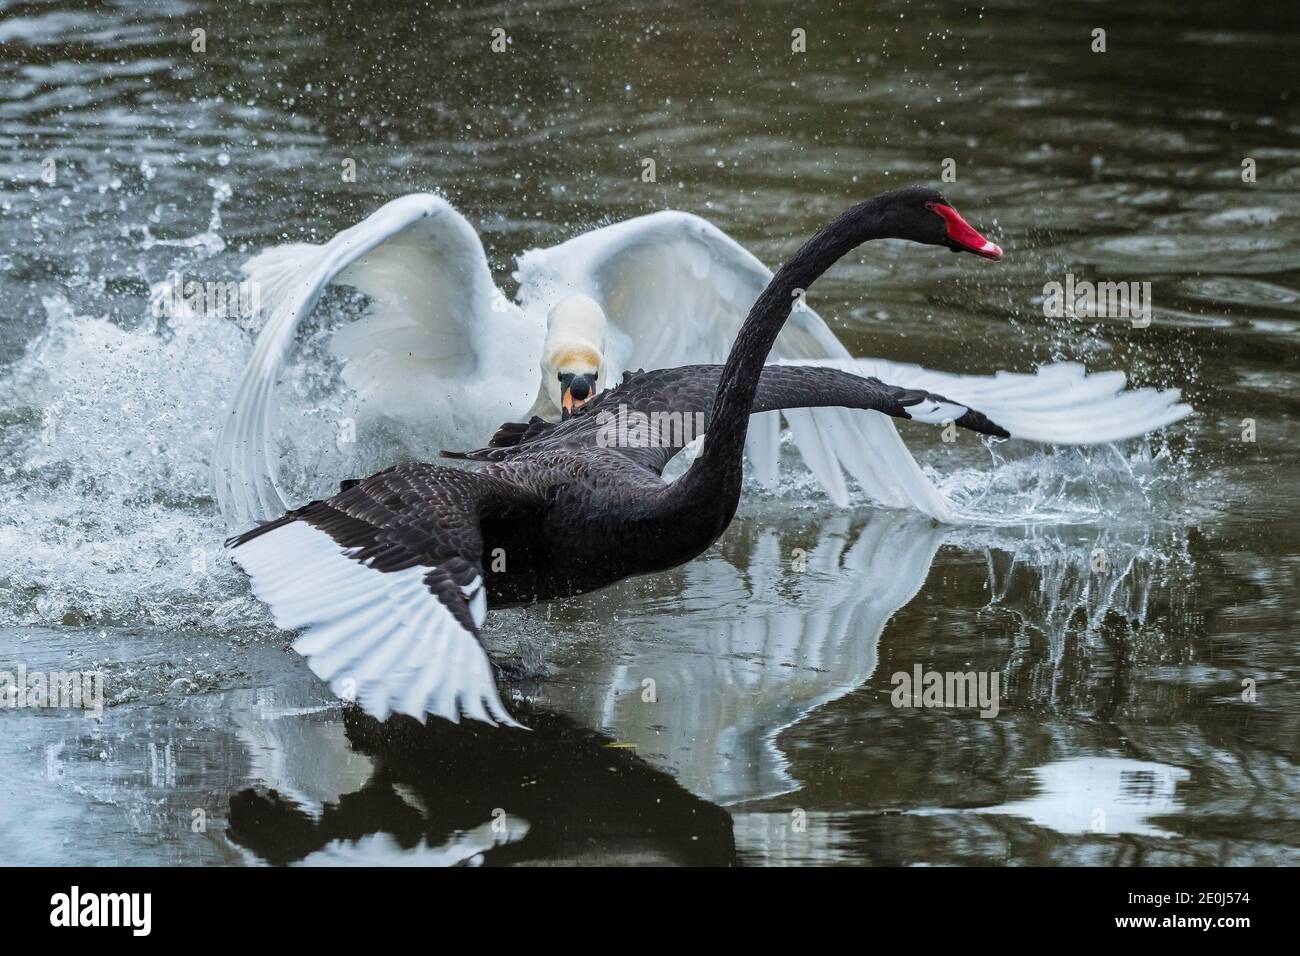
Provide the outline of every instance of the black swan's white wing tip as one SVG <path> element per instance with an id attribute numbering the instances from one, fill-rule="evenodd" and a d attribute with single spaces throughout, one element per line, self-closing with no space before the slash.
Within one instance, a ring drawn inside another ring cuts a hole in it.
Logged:
<path id="1" fill-rule="evenodd" d="M 481 574 L 467 564 L 453 576 L 440 568 L 416 565 L 393 571 L 381 571 L 351 556 L 327 534 L 299 519 L 234 541 L 232 556 L 250 576 L 255 594 L 271 608 L 276 624 L 281 628 L 303 632 L 292 646 L 341 699 L 357 702 L 365 712 L 381 720 L 396 712 L 424 719 L 428 714 L 459 723 L 461 716 L 496 726 L 520 727 L 503 705 L 494 682 L 491 665 L 476 635 L 486 613 L 486 595 Z"/>

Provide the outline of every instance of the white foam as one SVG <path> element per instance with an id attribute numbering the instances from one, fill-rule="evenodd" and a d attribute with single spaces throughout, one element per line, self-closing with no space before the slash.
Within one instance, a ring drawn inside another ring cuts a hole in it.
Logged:
<path id="1" fill-rule="evenodd" d="M 12 419 L 0 448 L 0 548 L 6 556 L 0 575 L 0 624 L 81 623 L 191 627 L 266 625 L 267 620 L 220 546 L 230 530 L 220 523 L 211 499 L 209 461 L 220 413 L 249 350 L 249 335 L 228 319 L 193 314 L 145 315 L 129 328 L 105 317 L 77 314 L 61 296 L 44 299 L 45 326 L 14 364 L 0 373 L 0 405 Z M 333 440 L 337 425 L 327 407 L 311 409 L 311 390 L 301 379 L 287 383 L 286 397 L 298 414 L 287 416 L 303 448 L 320 450 L 312 460 L 290 456 L 287 471 L 334 487 L 346 461 Z"/>

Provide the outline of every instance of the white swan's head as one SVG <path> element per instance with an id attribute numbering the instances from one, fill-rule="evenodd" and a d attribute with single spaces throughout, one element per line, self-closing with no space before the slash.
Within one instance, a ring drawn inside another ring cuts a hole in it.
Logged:
<path id="1" fill-rule="evenodd" d="M 605 349 L 607 324 L 606 316 L 599 304 L 588 296 L 577 294 L 562 299 L 550 310 L 542 360 L 543 385 L 557 409 L 572 411 L 584 404 L 604 386 L 599 380 Z"/>

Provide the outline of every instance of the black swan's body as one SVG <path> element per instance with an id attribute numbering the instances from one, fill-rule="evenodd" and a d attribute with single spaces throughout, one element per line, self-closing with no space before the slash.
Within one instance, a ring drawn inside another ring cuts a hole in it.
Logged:
<path id="1" fill-rule="evenodd" d="M 912 418 L 911 408 L 987 434 L 1006 435 L 980 413 L 926 392 L 902 389 L 832 369 L 763 365 L 796 297 L 842 255 L 871 238 L 902 238 L 997 258 L 1002 252 L 973 229 L 933 190 L 911 187 L 879 195 L 847 211 L 815 235 L 775 276 L 752 307 L 724 366 L 692 366 L 632 374 L 559 424 L 505 425 L 489 448 L 452 456 L 483 463 L 476 471 L 411 461 L 344 485 L 341 491 L 232 539 L 235 555 L 282 626 L 306 629 L 295 646 L 336 692 L 381 717 L 392 711 L 512 722 L 497 694 L 477 633 L 489 601 L 499 606 L 592 591 L 628 576 L 670 568 L 702 554 L 727 529 L 739 502 L 746 426 L 751 412 L 838 405 Z M 702 420 L 708 433 L 700 454 L 681 478 L 669 484 L 660 475 L 667 462 L 690 438 L 680 422 Z M 634 437 L 608 441 L 619 414 L 644 423 Z"/>
<path id="2" fill-rule="evenodd" d="M 688 423 L 702 420 L 704 431 L 714 428 L 709 414 L 724 366 L 711 365 L 626 373 L 623 381 L 559 424 L 535 420 L 527 426 L 507 426 L 495 436 L 492 447 L 449 457 L 488 462 L 485 473 L 513 482 L 535 469 L 545 487 L 557 469 L 583 478 L 557 486 L 550 506 L 516 518 L 484 520 L 481 524 L 486 556 L 498 548 L 509 557 L 504 571 L 495 573 L 486 561 L 485 583 L 492 606 L 505 606 L 583 593 L 632 575 L 674 567 L 705 552 L 726 529 L 738 504 L 739 488 L 731 471 L 719 475 L 696 463 L 705 480 L 719 480 L 720 497 L 677 491 L 659 479 L 669 460 L 690 442 Z M 834 369 L 791 366 L 764 366 L 750 414 L 783 409 L 836 406 L 877 411 L 909 419 L 908 407 L 937 403 L 953 411 L 954 423 L 977 432 L 1006 438 L 1006 432 L 977 412 L 930 393 L 901 389 Z M 602 438 L 622 437 L 622 444 L 602 446 Z"/>

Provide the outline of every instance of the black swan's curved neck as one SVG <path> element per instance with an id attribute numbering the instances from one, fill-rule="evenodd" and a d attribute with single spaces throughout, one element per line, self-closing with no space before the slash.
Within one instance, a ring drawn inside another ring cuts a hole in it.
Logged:
<path id="1" fill-rule="evenodd" d="M 723 525 L 729 522 L 738 500 L 748 420 L 765 360 L 797 300 L 829 267 L 855 247 L 869 240 L 900 236 L 893 223 L 892 209 L 895 193 L 884 193 L 856 205 L 822 228 L 780 268 L 752 306 L 736 338 L 723 369 L 708 422 L 703 451 L 684 476 L 673 485 L 672 495 L 682 504 L 731 499 L 724 507 Z"/>

